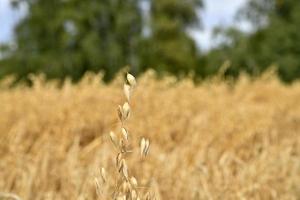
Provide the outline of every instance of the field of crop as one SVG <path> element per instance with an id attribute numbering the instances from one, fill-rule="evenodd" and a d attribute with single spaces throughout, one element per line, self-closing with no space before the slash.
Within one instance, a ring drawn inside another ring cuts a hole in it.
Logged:
<path id="1" fill-rule="evenodd" d="M 300 82 L 287 86 L 271 76 L 265 76 L 254 81 L 242 76 L 235 85 L 218 80 L 210 80 L 196 86 L 188 79 L 177 83 L 171 78 L 156 80 L 149 74 L 137 79 L 138 84 L 133 94 L 131 103 L 132 111 L 130 118 L 126 125 L 130 133 L 130 140 L 133 151 L 127 158 L 129 173 L 137 178 L 141 190 L 148 190 L 158 199 L 166 200 L 229 199 L 277 199 L 296 200 L 300 198 Z M 91 75 L 85 77 L 79 84 L 74 85 L 67 81 L 58 88 L 55 83 L 46 83 L 39 78 L 35 78 L 33 87 L 18 86 L 10 89 L 4 81 L 0 86 L 0 199 L 10 199 L 3 197 L 9 193 L 18 195 L 22 200 L 110 199 L 110 191 L 117 174 L 115 164 L 116 150 L 110 140 L 109 133 L 112 129 L 117 134 L 120 128 L 116 107 L 124 102 L 123 87 L 123 79 L 119 78 L 109 85 L 99 84 L 99 79 Z M 139 142 L 142 137 L 150 138 L 150 153 L 144 160 L 139 154 Z M 95 177 L 99 179 L 101 167 L 106 169 L 108 183 L 100 185 L 100 194 L 96 190 Z"/>

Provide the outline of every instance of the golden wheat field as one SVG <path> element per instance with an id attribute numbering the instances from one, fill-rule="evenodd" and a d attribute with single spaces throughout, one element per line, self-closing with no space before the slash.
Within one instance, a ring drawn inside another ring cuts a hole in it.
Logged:
<path id="1" fill-rule="evenodd" d="M 149 73 L 137 79 L 138 84 L 132 96 L 131 105 L 132 112 L 126 126 L 129 131 L 130 148 L 134 151 L 127 156 L 128 175 L 136 177 L 141 193 L 145 190 L 152 194 L 151 198 L 159 200 L 236 199 L 278 199 L 295 200 L 300 199 L 300 82 L 287 86 L 272 76 L 266 76 L 253 80 L 243 76 L 234 84 L 219 80 L 208 80 L 196 86 L 188 79 L 178 82 L 171 78 L 157 80 Z M 123 82 L 121 76 L 109 85 L 101 84 L 98 76 L 87 75 L 80 83 L 74 85 L 67 81 L 60 86 L 53 82 L 46 82 L 39 78 L 35 78 L 33 87 L 19 86 L 10 89 L 5 82 L 1 83 L 0 92 L 0 199 L 15 199 L 8 194 L 17 194 L 21 200 L 112 199 L 111 190 L 114 190 L 114 182 L 118 174 L 115 164 L 116 149 L 110 140 L 109 131 L 119 134 L 120 125 L 117 112 L 118 105 L 124 103 Z M 150 151 L 146 158 L 141 158 L 139 151 L 139 143 L 142 137 L 150 139 Z M 96 184 L 100 177 L 102 166 L 106 171 L 106 183 Z"/>

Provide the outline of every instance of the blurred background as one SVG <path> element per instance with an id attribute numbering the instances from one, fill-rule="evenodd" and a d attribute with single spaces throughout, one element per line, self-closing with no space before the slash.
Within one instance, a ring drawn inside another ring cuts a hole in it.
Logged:
<path id="1" fill-rule="evenodd" d="M 149 191 L 156 200 L 205 200 L 260 199 L 300 200 L 300 81 L 296 81 L 300 76 L 300 0 L 0 0 L 0 200 L 17 199 L 27 200 L 104 199 L 129 199 L 129 192 L 133 187 L 142 199 L 150 200 L 145 193 Z M 128 70 L 136 77 L 138 84 L 130 99 L 130 118 L 124 126 L 129 134 L 129 144 L 126 134 L 121 135 L 120 127 L 124 125 L 117 120 L 117 108 L 125 104 L 124 88 L 128 99 L 128 85 L 124 85 L 124 75 Z M 119 139 L 123 138 L 130 151 L 119 155 L 109 136 L 110 131 L 114 131 Z M 150 152 L 146 159 L 139 155 L 139 145 L 142 138 L 150 139 Z M 137 178 L 138 184 L 128 185 L 128 177 L 123 175 L 127 184 L 120 185 L 120 172 L 127 169 L 128 163 L 129 175 Z M 107 181 L 101 179 L 99 171 L 103 166 L 107 171 Z M 114 161 L 121 155 L 121 167 Z M 121 187 L 127 193 L 125 197 L 120 191 Z"/>
<path id="2" fill-rule="evenodd" d="M 78 81 L 87 71 L 104 72 L 106 81 L 111 80 L 119 70 L 126 66 L 130 66 L 132 73 L 138 75 L 150 68 L 154 69 L 159 75 L 172 74 L 180 78 L 192 74 L 195 80 L 202 80 L 219 72 L 222 64 L 227 63 L 223 73 L 227 77 L 236 77 L 243 72 L 255 76 L 260 74 L 270 67 L 275 68 L 280 78 L 287 83 L 300 78 L 300 1 L 290 0 L 166 0 L 43 0 L 0 0 L 0 77 L 2 78 L 9 74 L 15 74 L 18 80 L 26 80 L 29 74 L 35 74 L 44 73 L 48 79 L 63 79 L 70 76 L 74 81 Z"/>

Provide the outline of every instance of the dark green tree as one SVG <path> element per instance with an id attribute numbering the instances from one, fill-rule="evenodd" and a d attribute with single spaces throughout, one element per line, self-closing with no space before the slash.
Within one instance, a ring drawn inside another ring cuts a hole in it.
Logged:
<path id="1" fill-rule="evenodd" d="M 195 45 L 195 41 L 190 37 L 187 31 L 190 28 L 199 26 L 199 19 L 197 16 L 198 9 L 202 8 L 202 0 L 151 0 L 150 3 L 151 6 L 150 11 L 150 21 L 149 25 L 150 33 L 144 42 L 144 47 L 142 52 L 143 62 L 143 67 L 146 68 L 150 67 L 155 69 L 159 72 L 169 72 L 178 75 L 186 74 L 191 71 L 195 70 L 198 53 Z"/>
<path id="2" fill-rule="evenodd" d="M 80 0 L 13 0 L 14 5 L 27 4 L 28 14 L 17 26 L 15 30 L 15 46 L 2 46 L 2 53 L 3 57 L 0 61 L 0 74 L 15 73 L 21 79 L 26 78 L 29 73 L 45 73 L 48 78 L 63 78 L 69 76 L 76 80 L 80 79 L 86 71 L 104 71 L 106 80 L 111 79 L 123 66 L 130 65 L 133 72 L 138 73 L 151 67 L 160 72 L 168 72 L 178 75 L 186 74 L 196 69 L 198 53 L 194 41 L 188 34 L 188 29 L 199 25 L 198 11 L 202 6 L 202 0 L 89 0 L 84 1 Z M 149 3 L 150 10 L 148 14 L 142 13 L 141 4 L 145 1 Z M 149 30 L 149 34 L 144 34 L 145 29 Z"/>
<path id="3" fill-rule="evenodd" d="M 224 60 L 231 60 L 232 66 L 228 69 L 227 74 L 230 75 L 237 76 L 242 70 L 254 75 L 260 74 L 273 64 L 277 66 L 280 77 L 285 81 L 291 81 L 297 78 L 300 78 L 300 60 L 299 56 L 300 50 L 300 2 L 291 0 L 250 0 L 246 7 L 241 10 L 239 14 L 240 18 L 249 20 L 252 23 L 254 31 L 249 34 L 243 33 L 237 29 L 231 28 L 223 31 L 223 36 L 227 38 L 226 42 L 222 44 L 216 49 L 212 50 L 204 59 L 206 63 L 206 70 L 209 71 L 213 69 L 215 73 Z"/>
<path id="4" fill-rule="evenodd" d="M 28 14 L 17 26 L 15 30 L 16 47 L 5 51 L 5 57 L 1 60 L 2 70 L 6 73 L 16 73 L 19 78 L 24 78 L 30 73 L 35 73 L 44 72 L 50 78 L 63 78 L 70 75 L 74 80 L 78 80 L 87 70 L 96 71 L 103 70 L 105 73 L 105 78 L 110 79 L 119 69 L 125 65 L 130 65 L 137 68 L 139 60 L 137 52 L 142 29 L 142 15 L 139 6 L 139 0 L 88 0 L 88 1 L 76 0 L 15 0 L 14 5 L 16 6 L 21 3 L 27 4 L 28 10 Z"/>

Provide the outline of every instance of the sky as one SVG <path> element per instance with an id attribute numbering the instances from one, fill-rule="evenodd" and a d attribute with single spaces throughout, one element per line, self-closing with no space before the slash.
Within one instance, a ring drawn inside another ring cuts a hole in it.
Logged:
<path id="1" fill-rule="evenodd" d="M 13 36 L 13 28 L 14 26 L 23 15 L 24 17 L 25 11 L 24 9 L 17 10 L 13 10 L 10 6 L 10 1 L 12 0 L 0 0 L 0 43 L 3 42 L 5 42 L 11 40 Z"/>
<path id="2" fill-rule="evenodd" d="M 217 41 L 214 40 L 213 35 L 213 31 L 216 26 L 221 26 L 225 27 L 232 26 L 236 26 L 245 31 L 251 31 L 251 25 L 245 22 L 237 22 L 235 19 L 235 15 L 238 9 L 239 9 L 246 4 L 248 0 L 204 0 L 204 7 L 205 5 L 204 12 L 200 12 L 200 17 L 202 21 L 203 30 L 191 30 L 191 34 L 196 40 L 198 46 L 203 50 L 207 50 L 217 45 Z"/>
<path id="3" fill-rule="evenodd" d="M 242 22 L 238 23 L 234 21 L 234 16 L 237 10 L 247 2 L 247 0 L 204 0 L 205 8 L 204 12 L 201 12 L 200 15 L 203 25 L 203 30 L 190 30 L 190 34 L 196 39 L 197 44 L 200 48 L 204 50 L 208 50 L 218 44 L 216 42 L 213 38 L 212 34 L 214 27 L 218 25 L 221 25 L 225 27 L 233 25 L 238 26 L 246 30 L 250 29 L 248 24 Z M 25 8 L 17 10 L 13 10 L 10 6 L 10 0 L 0 0 L 0 43 L 10 41 L 13 39 L 13 29 L 16 23 L 24 16 L 25 12 Z"/>

